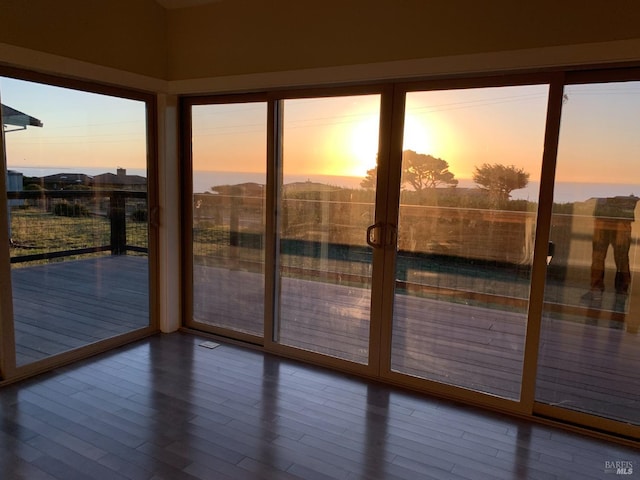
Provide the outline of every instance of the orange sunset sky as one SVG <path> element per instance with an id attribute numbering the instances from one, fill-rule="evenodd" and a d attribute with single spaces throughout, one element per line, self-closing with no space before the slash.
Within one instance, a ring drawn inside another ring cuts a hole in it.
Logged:
<path id="1" fill-rule="evenodd" d="M 404 148 L 445 159 L 457 179 L 470 179 L 475 167 L 484 163 L 500 163 L 524 168 L 533 180 L 539 179 L 543 145 L 548 85 L 535 85 L 407 93 Z M 3 103 L 40 119 L 45 127 L 6 133 L 7 162 L 10 168 L 28 167 L 75 168 L 91 167 L 143 169 L 146 165 L 145 110 L 142 102 L 76 91 L 0 77 L 0 93 Z M 616 84 L 567 86 L 563 111 L 557 177 L 558 181 L 614 183 L 633 183 L 634 166 L 640 156 L 640 137 L 637 133 L 640 120 L 640 82 Z M 331 175 L 363 177 L 375 165 L 378 137 L 380 98 L 376 95 L 284 100 L 283 152 L 285 172 L 298 175 Z M 264 172 L 266 152 L 266 103 L 194 106 L 193 113 L 194 170 L 246 172 Z"/>

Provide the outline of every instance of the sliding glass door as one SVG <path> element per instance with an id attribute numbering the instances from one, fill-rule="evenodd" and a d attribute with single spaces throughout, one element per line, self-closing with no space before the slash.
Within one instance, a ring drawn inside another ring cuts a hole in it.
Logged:
<path id="1" fill-rule="evenodd" d="M 54 358 L 74 359 L 89 347 L 119 338 L 130 339 L 151 331 L 149 195 L 149 139 L 147 129 L 150 122 L 149 99 L 142 96 L 127 97 L 125 93 L 103 90 L 99 93 L 0 76 L 0 90 L 2 94 L 2 118 L 6 158 L 5 170 L 8 241 L 11 277 L 11 295 L 3 297 L 4 323 L 11 317 L 13 338 L 7 372 L 46 368 Z"/>
<path id="2" fill-rule="evenodd" d="M 366 242 L 366 229 L 375 222 L 376 165 L 380 110 L 380 94 L 321 98 L 288 99 L 282 102 L 282 147 L 281 170 L 278 187 L 278 248 L 277 293 L 279 306 L 275 319 L 274 339 L 277 343 L 366 365 L 369 359 L 369 343 L 372 267 L 373 260 L 372 249 Z"/>
<path id="3" fill-rule="evenodd" d="M 515 400 L 520 396 L 531 269 L 536 222 L 537 193 L 541 166 L 548 85 L 535 85 L 412 92 L 407 93 L 404 120 L 402 163 L 402 189 L 400 197 L 391 354 L 391 369 L 396 372 Z"/>
<path id="4" fill-rule="evenodd" d="M 570 85 L 565 88 L 550 239 L 554 247 L 548 270 L 536 387 L 536 400 L 545 406 L 565 409 L 640 426 L 640 338 L 638 334 L 640 323 L 640 256 L 638 252 L 638 202 L 640 198 L 640 174 L 638 169 L 640 117 L 640 81 Z"/>
<path id="5" fill-rule="evenodd" d="M 363 364 L 368 363 L 371 293 L 372 249 L 366 242 L 366 231 L 375 219 L 376 163 L 379 127 L 380 94 L 315 98 L 303 97 L 272 102 L 233 98 L 227 103 L 195 103 L 187 108 L 191 127 L 190 157 L 192 166 L 190 214 L 191 218 L 192 297 L 190 321 L 195 327 L 257 343 L 268 342 Z M 280 136 L 268 131 L 270 127 L 281 131 Z"/>
<path id="6" fill-rule="evenodd" d="M 213 328 L 259 337 L 264 335 L 265 259 L 264 247 L 265 237 L 267 102 L 245 102 L 224 104 L 194 105 L 192 112 L 192 199 L 193 321 Z"/>

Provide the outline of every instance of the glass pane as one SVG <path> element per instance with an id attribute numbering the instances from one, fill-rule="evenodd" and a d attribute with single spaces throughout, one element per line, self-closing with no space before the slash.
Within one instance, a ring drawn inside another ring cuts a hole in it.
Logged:
<path id="1" fill-rule="evenodd" d="M 331 98 L 288 100 L 284 102 L 283 178 L 280 191 L 281 213 L 279 221 L 280 253 L 280 305 L 279 328 L 276 337 L 281 343 L 361 363 L 368 363 L 371 262 L 372 253 L 365 240 L 366 227 L 374 222 L 375 176 L 378 139 L 380 95 Z"/>
<path id="2" fill-rule="evenodd" d="M 541 164 L 548 86 L 513 86 L 509 87 L 408 93 L 406 103 L 395 300 L 393 321 L 391 366 L 394 371 L 513 399 L 519 399 L 540 168 Z"/>
<path id="3" fill-rule="evenodd" d="M 550 237 L 554 247 L 548 269 L 536 395 L 538 401 L 640 425 L 640 341 L 638 335 L 640 320 L 640 284 L 636 277 L 639 270 L 637 208 L 640 192 L 640 175 L 636 164 L 640 154 L 640 82 L 570 86 L 565 89 L 554 198 L 554 212 Z"/>
<path id="4" fill-rule="evenodd" d="M 7 151 L 12 274 L 17 366 L 22 365 L 121 334 L 149 326 L 147 196 L 146 107 L 144 102 L 78 91 L 6 78 L 0 78 Z"/>
<path id="5" fill-rule="evenodd" d="M 264 252 L 267 107 L 266 103 L 244 103 L 194 106 L 192 112 L 193 138 L 193 321 L 259 336 L 264 336 Z"/>

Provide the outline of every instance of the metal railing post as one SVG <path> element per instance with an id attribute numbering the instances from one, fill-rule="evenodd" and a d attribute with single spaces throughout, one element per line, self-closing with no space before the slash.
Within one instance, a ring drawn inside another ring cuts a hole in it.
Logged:
<path id="1" fill-rule="evenodd" d="M 123 192 L 116 191 L 112 191 L 110 195 L 110 200 L 109 213 L 111 229 L 111 251 L 112 255 L 126 255 L 126 242 L 127 238 L 126 231 L 126 209 L 125 211 L 126 198 Z"/>

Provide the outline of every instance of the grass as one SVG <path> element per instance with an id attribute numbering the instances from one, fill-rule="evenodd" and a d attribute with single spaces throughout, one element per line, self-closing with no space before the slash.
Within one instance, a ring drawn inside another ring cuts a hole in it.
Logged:
<path id="1" fill-rule="evenodd" d="M 35 207 L 12 208 L 11 217 L 11 236 L 13 244 L 10 253 L 12 258 L 28 255 L 66 251 L 78 249 L 110 245 L 111 228 L 110 221 L 106 216 L 94 215 L 73 217 L 59 216 Z M 147 224 L 143 222 L 136 222 L 127 217 L 127 244 L 144 247 L 148 247 L 147 230 Z"/>

